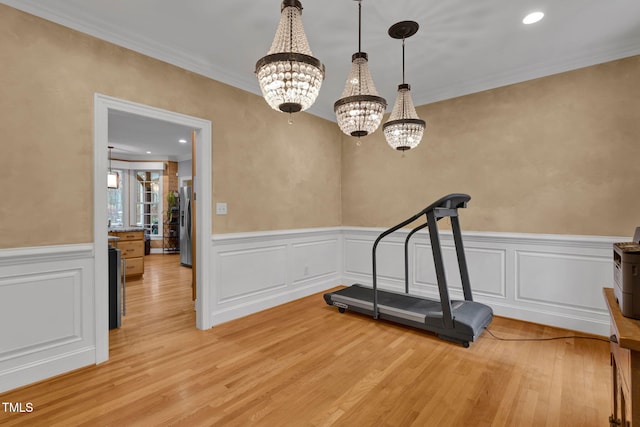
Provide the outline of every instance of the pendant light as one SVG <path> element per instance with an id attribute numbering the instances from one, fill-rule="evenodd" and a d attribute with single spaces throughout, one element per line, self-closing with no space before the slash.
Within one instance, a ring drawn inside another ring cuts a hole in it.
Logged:
<path id="1" fill-rule="evenodd" d="M 379 96 L 372 79 L 368 65 L 368 57 L 366 53 L 361 51 L 361 18 L 362 0 L 358 0 L 358 5 L 358 52 L 352 55 L 352 66 L 340 99 L 335 102 L 334 109 L 339 127 L 345 134 L 360 138 L 374 132 L 380 125 L 387 104 L 385 99 Z"/>
<path id="2" fill-rule="evenodd" d="M 418 23 L 411 21 L 404 21 L 394 24 L 389 28 L 388 33 L 393 39 L 402 39 L 402 83 L 398 87 L 397 97 L 391 114 L 388 121 L 383 126 L 383 130 L 388 144 L 393 148 L 400 151 L 405 151 L 416 147 L 421 141 L 425 127 L 425 122 L 418 117 L 410 95 L 410 85 L 405 83 L 405 39 L 415 34 L 419 27 Z"/>
<path id="3" fill-rule="evenodd" d="M 301 18 L 302 8 L 300 1 L 296 0 L 283 0 L 281 7 L 281 15 L 278 27 L 271 48 L 266 55 L 257 61 L 255 71 L 263 96 L 269 105 L 275 110 L 288 113 L 294 113 L 306 110 L 314 103 L 318 95 L 325 73 L 325 67 L 319 60 L 313 57 L 304 31 Z"/>
<path id="4" fill-rule="evenodd" d="M 109 152 L 109 169 L 107 177 L 107 187 L 110 189 L 115 189 L 119 188 L 119 175 L 111 170 L 111 162 L 112 158 L 111 154 L 112 152 L 113 146 L 108 146 Z"/>

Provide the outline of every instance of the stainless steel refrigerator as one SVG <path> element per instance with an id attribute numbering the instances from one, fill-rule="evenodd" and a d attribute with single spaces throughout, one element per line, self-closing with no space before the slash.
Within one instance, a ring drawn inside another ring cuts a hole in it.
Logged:
<path id="1" fill-rule="evenodd" d="M 191 202 L 192 190 L 191 186 L 185 186 L 180 188 L 180 198 L 179 196 L 180 209 L 180 261 L 183 266 L 192 267 L 192 234 L 193 230 L 192 223 L 192 204 Z"/>

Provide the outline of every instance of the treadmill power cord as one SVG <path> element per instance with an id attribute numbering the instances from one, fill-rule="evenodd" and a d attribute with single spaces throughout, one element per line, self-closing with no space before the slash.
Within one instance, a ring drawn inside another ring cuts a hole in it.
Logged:
<path id="1" fill-rule="evenodd" d="M 566 339 L 581 339 L 601 341 L 609 343 L 611 339 L 602 338 L 598 337 L 580 336 L 575 335 L 569 336 L 563 336 L 543 338 L 504 338 L 496 336 L 487 326 L 485 329 L 494 339 L 502 341 L 546 341 Z"/>

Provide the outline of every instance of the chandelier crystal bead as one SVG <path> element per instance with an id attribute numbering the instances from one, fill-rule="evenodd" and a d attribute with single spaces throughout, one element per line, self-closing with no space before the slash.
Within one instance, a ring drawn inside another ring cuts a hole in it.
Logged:
<path id="1" fill-rule="evenodd" d="M 306 110 L 315 102 L 325 75 L 325 67 L 317 58 L 313 57 L 304 30 L 301 19 L 302 7 L 298 0 L 283 0 L 281 8 L 281 15 L 278 27 L 271 48 L 266 55 L 257 61 L 255 71 L 263 96 L 269 105 L 275 110 L 288 113 L 293 113 Z"/>
<path id="2" fill-rule="evenodd" d="M 366 53 L 360 51 L 361 39 L 361 0 L 358 0 L 359 6 L 359 51 L 352 55 L 352 66 L 341 97 L 334 105 L 338 125 L 345 134 L 360 138 L 373 132 L 380 126 L 387 104 L 385 99 L 379 96 L 372 79 L 368 65 L 368 57 Z"/>
<path id="3" fill-rule="evenodd" d="M 402 39 L 402 45 L 403 83 L 399 85 L 397 95 L 392 112 L 388 120 L 383 126 L 383 131 L 388 144 L 394 149 L 401 151 L 406 151 L 415 148 L 421 141 L 426 125 L 425 121 L 420 119 L 417 114 L 410 93 L 410 85 L 405 83 L 404 44 L 405 39 L 415 34 L 419 27 L 417 23 L 412 21 L 404 21 L 393 25 L 389 30 L 389 35 L 393 38 L 398 39 Z"/>

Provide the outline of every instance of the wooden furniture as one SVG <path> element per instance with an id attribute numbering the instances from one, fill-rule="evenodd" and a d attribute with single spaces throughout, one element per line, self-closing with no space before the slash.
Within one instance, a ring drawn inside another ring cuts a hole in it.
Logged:
<path id="1" fill-rule="evenodd" d="M 108 235 L 116 236 L 120 238 L 117 245 L 122 253 L 122 259 L 125 259 L 126 265 L 125 274 L 127 278 L 137 276 L 141 276 L 144 272 L 144 243 L 144 229 L 124 229 L 122 230 L 111 230 Z"/>
<path id="2" fill-rule="evenodd" d="M 612 414 L 609 420 L 610 426 L 620 426 L 625 427 L 640 426 L 640 321 L 623 316 L 617 302 L 612 288 L 604 288 L 604 293 L 611 319 L 611 335 L 610 339 L 612 375 Z"/>

